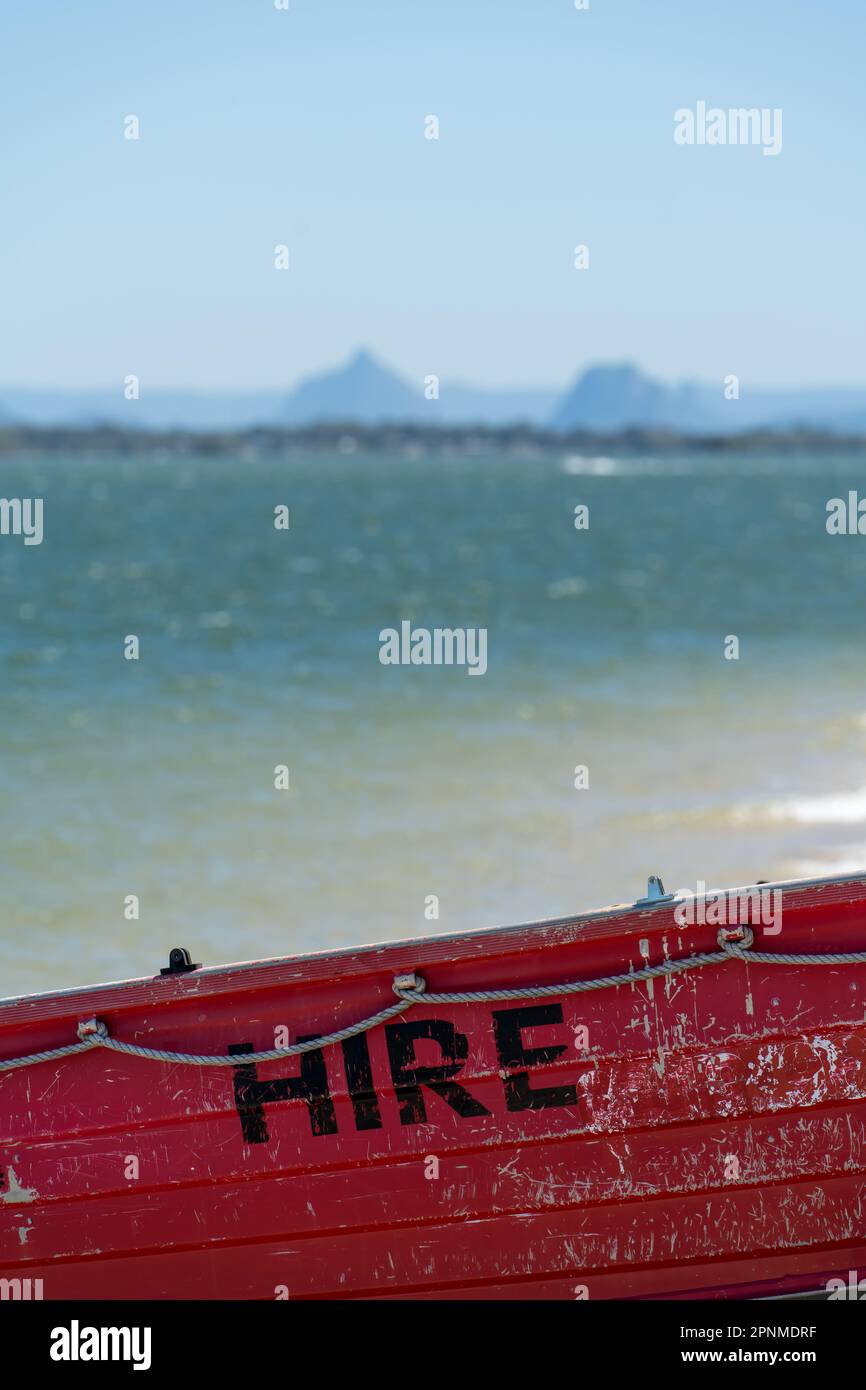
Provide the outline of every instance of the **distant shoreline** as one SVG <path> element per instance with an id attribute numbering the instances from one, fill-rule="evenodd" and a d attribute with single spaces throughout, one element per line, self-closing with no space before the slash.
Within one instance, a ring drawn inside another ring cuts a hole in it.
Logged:
<path id="1" fill-rule="evenodd" d="M 113 425 L 73 426 L 0 425 L 0 456 L 73 450 L 100 453 L 164 453 L 200 456 L 227 456 L 241 454 L 426 454 L 453 456 L 499 453 L 544 456 L 573 452 L 580 454 L 648 455 L 663 452 L 717 454 L 739 454 L 766 451 L 796 453 L 866 451 L 866 435 L 834 433 L 815 429 L 756 430 L 735 434 L 692 434 L 640 427 L 605 433 L 578 430 L 563 433 L 533 426 L 430 426 L 413 423 L 372 425 L 348 421 L 295 428 L 263 427 L 214 432 L 182 429 L 126 430 Z"/>

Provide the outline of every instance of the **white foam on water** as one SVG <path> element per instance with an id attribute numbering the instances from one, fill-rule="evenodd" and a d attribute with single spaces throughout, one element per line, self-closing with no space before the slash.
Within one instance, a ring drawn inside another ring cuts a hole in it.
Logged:
<path id="1" fill-rule="evenodd" d="M 822 878 L 836 875 L 861 874 L 866 870 L 866 845 L 860 846 L 839 846 L 833 853 L 822 859 L 798 859 L 792 862 L 791 877 L 802 878 Z"/>
<path id="2" fill-rule="evenodd" d="M 557 599 L 565 597 L 577 596 L 587 593 L 589 585 L 582 577 L 569 577 L 550 583 L 547 587 L 547 597 Z"/>
<path id="3" fill-rule="evenodd" d="M 763 805 L 742 805 L 732 808 L 729 819 L 735 824 L 787 823 L 805 825 L 866 824 L 866 788 L 845 792 L 838 792 L 812 796 L 794 796 L 781 801 L 770 802 Z"/>
<path id="4" fill-rule="evenodd" d="M 564 472 L 571 475 L 592 476 L 599 476 L 612 475 L 620 471 L 617 462 L 613 459 L 606 457 L 599 457 L 591 458 L 578 455 L 574 455 L 564 458 L 562 467 Z"/>

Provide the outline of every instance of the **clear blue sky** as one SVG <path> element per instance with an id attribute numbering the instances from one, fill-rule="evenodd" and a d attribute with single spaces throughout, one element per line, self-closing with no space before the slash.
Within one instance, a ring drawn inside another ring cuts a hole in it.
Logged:
<path id="1" fill-rule="evenodd" d="M 865 0 L 601 0 L 579 13 L 571 0 L 292 0 L 288 13 L 263 0 L 82 0 L 61 4 L 5 0 L 0 21 L 3 216 L 0 223 L 3 268 L 0 383 L 100 388 L 136 371 L 147 385 L 267 389 L 334 362 L 363 343 L 409 373 L 495 384 L 560 385 L 590 361 L 631 358 L 665 379 L 735 373 L 760 386 L 862 382 L 866 281 L 863 271 Z M 783 151 L 772 159 L 756 148 L 684 148 L 673 144 L 673 111 L 703 99 L 714 105 L 783 108 Z M 142 122 L 139 143 L 123 140 L 123 118 L 133 112 Z M 572 247 L 590 244 L 590 271 L 572 269 Z M 273 246 L 290 245 L 291 270 L 273 270 Z M 439 142 L 422 138 L 428 113 L 441 120 Z"/>

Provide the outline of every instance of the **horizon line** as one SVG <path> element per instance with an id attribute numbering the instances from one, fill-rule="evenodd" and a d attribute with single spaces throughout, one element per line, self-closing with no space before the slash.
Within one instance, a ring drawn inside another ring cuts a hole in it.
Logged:
<path id="1" fill-rule="evenodd" d="M 632 368 L 642 376 L 670 389 L 685 386 L 711 387 L 718 379 L 712 376 L 687 375 L 672 377 L 655 375 L 636 360 L 627 358 L 607 358 L 590 361 L 567 377 L 563 383 L 535 383 L 518 381 L 489 383 L 465 377 L 440 377 L 440 387 L 465 388 L 492 394 L 521 393 L 562 393 L 570 389 L 589 372 L 598 369 Z M 350 353 L 329 366 L 315 367 L 288 381 L 250 385 L 146 382 L 147 393 L 195 395 L 209 397 L 290 393 L 306 382 L 344 370 L 360 356 L 367 356 L 385 370 L 399 377 L 411 388 L 415 378 L 402 367 L 396 367 L 367 348 Z M 125 373 L 115 380 L 75 385 L 29 381 L 0 381 L 0 409 L 4 392 L 40 392 L 70 395 L 111 393 L 122 389 Z M 820 381 L 805 379 L 787 382 L 758 382 L 740 377 L 740 384 L 750 392 L 795 393 L 805 391 L 866 392 L 866 381 L 838 380 Z M 423 396 L 424 373 L 420 378 L 419 393 Z"/>

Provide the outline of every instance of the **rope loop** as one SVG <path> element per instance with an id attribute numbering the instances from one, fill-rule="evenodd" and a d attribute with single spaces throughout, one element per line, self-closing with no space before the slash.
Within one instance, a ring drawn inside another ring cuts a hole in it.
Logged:
<path id="1" fill-rule="evenodd" d="M 718 944 L 725 952 L 735 956 L 751 948 L 754 942 L 754 932 L 748 925 L 738 925 L 730 928 L 721 928 L 717 937 Z"/>
<path id="2" fill-rule="evenodd" d="M 395 976 L 392 984 L 392 988 L 395 994 L 404 999 L 422 995 L 426 990 L 426 980 L 417 973 L 407 973 Z"/>
<path id="3" fill-rule="evenodd" d="M 82 1042 L 87 1042 L 92 1045 L 96 1045 L 101 1041 L 109 1037 L 108 1027 L 103 1021 L 94 1018 L 80 1021 L 77 1026 L 77 1035 Z"/>

